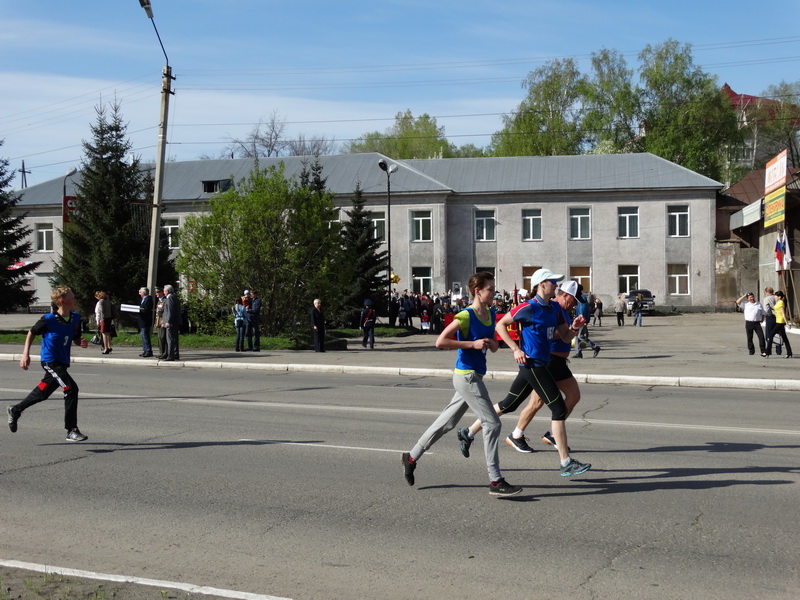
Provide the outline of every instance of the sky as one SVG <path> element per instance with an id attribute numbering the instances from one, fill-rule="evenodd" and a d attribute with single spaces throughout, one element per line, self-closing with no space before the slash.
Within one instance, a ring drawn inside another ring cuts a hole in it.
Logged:
<path id="1" fill-rule="evenodd" d="M 3 21 L 0 30 L 0 155 L 16 173 L 12 188 L 21 189 L 23 160 L 28 186 L 62 176 L 82 163 L 82 140 L 91 140 L 90 126 L 96 122 L 98 107 L 119 101 L 133 153 L 146 162 L 155 161 L 160 113 L 162 70 L 168 58 L 174 77 L 168 123 L 167 160 L 185 160 L 220 156 L 232 138 L 244 138 L 260 121 L 283 120 L 287 138 L 320 136 L 340 143 L 390 128 L 398 111 L 434 116 L 452 144 L 485 146 L 502 126 L 501 116 L 514 110 L 526 95 L 521 83 L 530 72 L 554 58 L 575 57 L 582 72 L 589 74 L 590 55 L 605 48 L 623 52 L 631 69 L 638 67 L 638 54 L 645 48 L 671 39 L 692 45 L 695 64 L 741 93 L 759 95 L 771 85 L 800 80 L 800 37 L 787 13 L 747 1 L 709 2 L 626 0 L 476 0 L 293 1 L 253 0 L 151 0 L 154 19 L 150 21 L 138 0 L 0 0 Z"/>

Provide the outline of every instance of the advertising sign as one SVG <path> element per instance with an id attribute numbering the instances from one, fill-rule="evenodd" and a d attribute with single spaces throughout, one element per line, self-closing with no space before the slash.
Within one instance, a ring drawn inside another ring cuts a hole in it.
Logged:
<path id="1" fill-rule="evenodd" d="M 63 208 L 62 213 L 63 219 L 63 223 L 67 223 L 71 221 L 71 217 L 76 211 L 76 196 L 63 196 Z"/>
<path id="2" fill-rule="evenodd" d="M 765 195 L 781 187 L 786 185 L 787 177 L 787 149 L 785 149 L 771 160 L 767 164 L 765 175 Z"/>
<path id="3" fill-rule="evenodd" d="M 777 223 L 782 223 L 785 219 L 785 203 L 786 187 L 784 186 L 767 195 L 764 200 L 764 227 L 768 227 Z"/>

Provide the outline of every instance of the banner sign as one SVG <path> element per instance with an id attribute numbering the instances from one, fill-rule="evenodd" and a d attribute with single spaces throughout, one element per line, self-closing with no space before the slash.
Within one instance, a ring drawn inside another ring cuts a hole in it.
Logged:
<path id="1" fill-rule="evenodd" d="M 787 179 L 787 149 L 785 149 L 771 160 L 767 164 L 765 175 L 765 195 L 781 187 L 786 185 Z"/>
<path id="2" fill-rule="evenodd" d="M 67 223 L 71 221 L 71 217 L 76 211 L 76 202 L 77 198 L 74 196 L 63 196 L 63 209 L 62 211 L 63 223 Z"/>
<path id="3" fill-rule="evenodd" d="M 775 224 L 785 221 L 785 203 L 786 187 L 784 186 L 768 194 L 764 199 L 764 227 L 768 227 Z"/>

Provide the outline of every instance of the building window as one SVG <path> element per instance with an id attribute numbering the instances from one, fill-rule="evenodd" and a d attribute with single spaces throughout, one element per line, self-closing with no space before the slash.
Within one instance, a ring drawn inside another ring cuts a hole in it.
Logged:
<path id="1" fill-rule="evenodd" d="M 628 294 L 631 290 L 639 289 L 639 265 L 618 265 L 618 293 Z"/>
<path id="2" fill-rule="evenodd" d="M 495 241 L 495 215 L 494 210 L 477 210 L 475 213 L 475 237 L 476 241 Z"/>
<path id="3" fill-rule="evenodd" d="M 590 208 L 569 208 L 570 220 L 570 239 L 590 239 Z"/>
<path id="4" fill-rule="evenodd" d="M 371 213 L 372 235 L 373 239 L 383 242 L 386 238 L 386 224 L 385 213 L 382 211 Z"/>
<path id="5" fill-rule="evenodd" d="M 668 293 L 671 295 L 689 295 L 689 266 L 686 264 L 668 264 Z"/>
<path id="6" fill-rule="evenodd" d="M 541 209 L 522 209 L 522 215 L 523 241 L 542 241 L 542 224 Z"/>
<path id="7" fill-rule="evenodd" d="M 591 289 L 591 269 L 587 266 L 571 266 L 569 272 L 569 278 L 574 280 L 578 283 L 583 286 L 584 293 L 588 293 Z"/>
<path id="8" fill-rule="evenodd" d="M 618 238 L 639 238 L 638 225 L 638 207 L 618 207 Z"/>
<path id="9" fill-rule="evenodd" d="M 689 205 L 677 205 L 675 206 L 668 206 L 668 237 L 689 237 Z"/>
<path id="10" fill-rule="evenodd" d="M 176 249 L 180 248 L 179 235 L 179 219 L 164 219 L 163 221 L 162 230 L 165 237 L 166 237 L 169 249 Z"/>
<path id="11" fill-rule="evenodd" d="M 428 242 L 432 241 L 432 222 L 431 211 L 412 211 L 412 241 L 419 242 Z"/>
<path id="12" fill-rule="evenodd" d="M 221 180 L 203 181 L 202 184 L 203 193 L 212 193 L 223 192 L 229 189 L 231 184 L 231 180 L 226 178 L 225 180 Z"/>
<path id="13" fill-rule="evenodd" d="M 53 244 L 54 228 L 53 223 L 41 223 L 35 225 L 36 237 L 36 251 L 47 252 L 52 252 L 54 248 Z"/>
<path id="14" fill-rule="evenodd" d="M 413 290 L 415 293 L 430 294 L 432 290 L 432 267 L 412 267 L 412 278 Z"/>
<path id="15" fill-rule="evenodd" d="M 527 290 L 531 291 L 533 287 L 532 282 L 532 277 L 535 272 L 541 268 L 541 266 L 525 266 L 522 270 L 522 287 Z"/>

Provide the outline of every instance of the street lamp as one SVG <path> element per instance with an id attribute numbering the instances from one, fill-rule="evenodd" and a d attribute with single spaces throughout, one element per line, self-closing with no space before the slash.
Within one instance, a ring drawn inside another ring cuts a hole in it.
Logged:
<path id="1" fill-rule="evenodd" d="M 65 175 L 63 180 L 62 197 L 62 217 L 63 223 L 69 222 L 70 215 L 69 214 L 69 210 L 67 198 L 66 185 L 67 179 L 77 173 L 77 169 L 75 167 L 71 167 Z"/>
<path id="2" fill-rule="evenodd" d="M 139 0 L 140 4 L 146 13 L 147 17 L 151 20 L 164 56 L 166 64 L 162 72 L 162 91 L 161 112 L 159 128 L 154 188 L 154 200 L 152 214 L 147 283 L 150 293 L 154 295 L 157 275 L 160 241 L 161 211 L 166 150 L 166 141 L 169 105 L 169 97 L 174 93 L 171 88 L 173 78 L 167 55 L 155 24 L 150 0 Z"/>
<path id="3" fill-rule="evenodd" d="M 387 300 L 391 300 L 392 286 L 391 247 L 391 184 L 390 186 L 391 175 L 398 170 L 398 165 L 393 163 L 389 164 L 385 159 L 381 158 L 378 162 L 378 166 L 386 173 L 387 179 L 387 205 L 386 224 L 387 246 L 387 268 L 388 290 L 389 295 Z"/>

